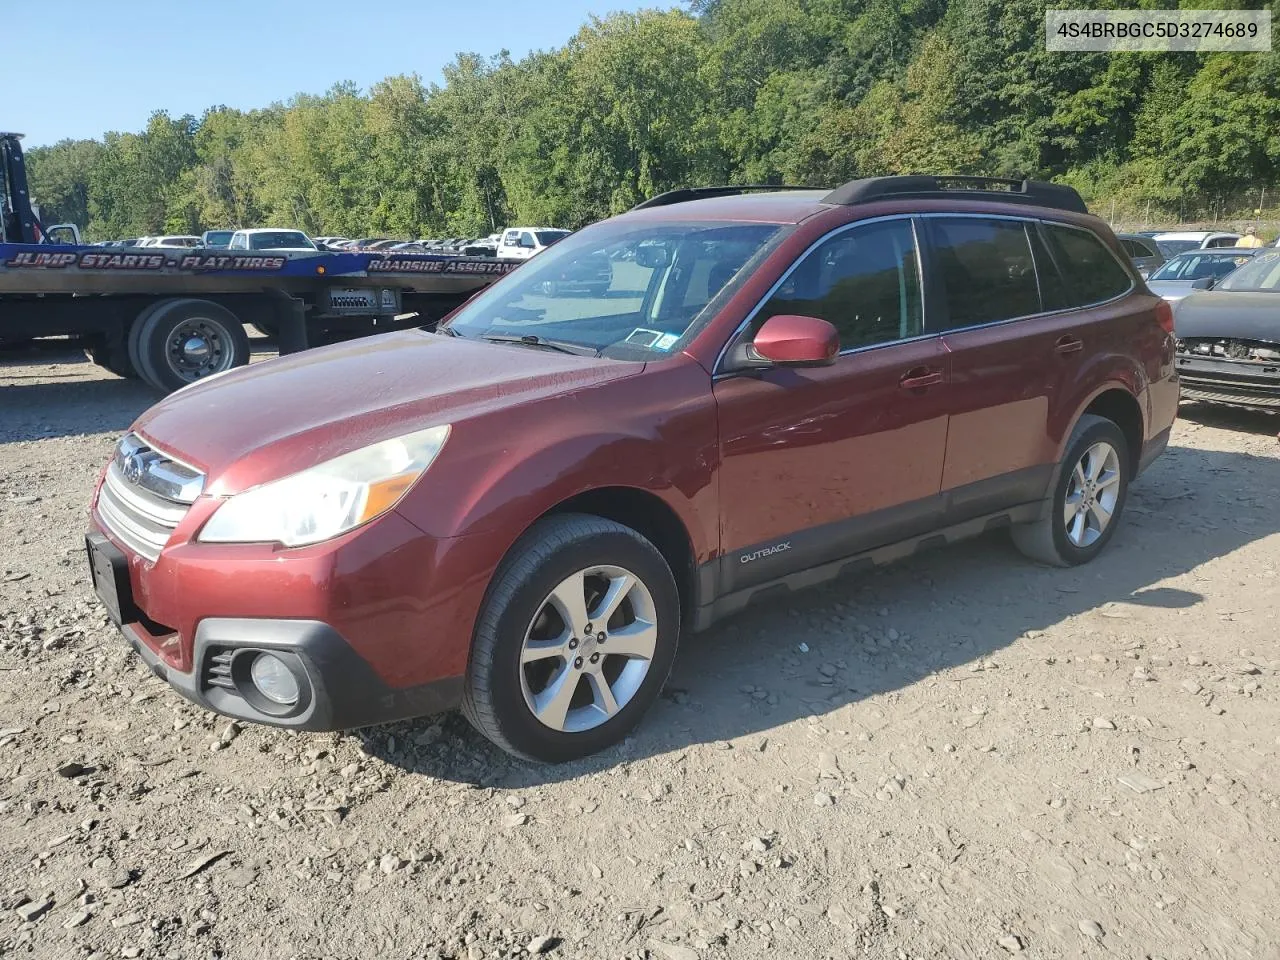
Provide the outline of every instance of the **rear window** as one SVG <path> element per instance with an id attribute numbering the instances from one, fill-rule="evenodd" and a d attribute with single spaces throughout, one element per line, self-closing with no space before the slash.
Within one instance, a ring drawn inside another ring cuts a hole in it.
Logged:
<path id="1" fill-rule="evenodd" d="M 1249 262 L 1250 257 L 1237 254 L 1230 255 L 1203 253 L 1181 255 L 1163 265 L 1148 278 L 1152 281 L 1162 280 L 1191 281 L 1208 277 L 1220 278 L 1232 272 L 1239 266 Z"/>
<path id="2" fill-rule="evenodd" d="M 1042 309 L 1034 264 L 1024 222 L 973 218 L 929 218 L 934 253 L 945 290 L 949 318 L 947 325 L 950 329 L 979 325 L 1039 313 Z"/>
<path id="3" fill-rule="evenodd" d="M 1158 256 L 1157 250 L 1148 248 L 1144 242 L 1133 238 L 1120 238 L 1120 242 L 1123 248 L 1130 257 L 1139 258 Z"/>
<path id="4" fill-rule="evenodd" d="M 1053 297 L 1046 296 L 1046 306 L 1053 310 L 1086 306 L 1107 301 L 1123 294 L 1132 287 L 1132 278 L 1105 244 L 1088 230 L 1051 224 L 1042 224 L 1041 228 L 1053 259 L 1057 266 L 1063 282 Z"/>
<path id="5" fill-rule="evenodd" d="M 308 238 L 300 232 L 274 231 L 273 232 L 253 234 L 249 235 L 251 248 L 258 250 L 265 250 L 287 248 L 309 248 L 313 246 Z"/>

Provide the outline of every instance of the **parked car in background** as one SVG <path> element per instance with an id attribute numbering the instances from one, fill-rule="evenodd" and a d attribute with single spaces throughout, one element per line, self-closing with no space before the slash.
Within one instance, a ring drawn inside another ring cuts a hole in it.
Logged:
<path id="1" fill-rule="evenodd" d="M 201 238 L 193 235 L 165 235 L 145 238 L 145 242 L 140 242 L 138 246 L 153 247 L 178 248 L 193 248 L 201 246 Z"/>
<path id="2" fill-rule="evenodd" d="M 1183 398 L 1273 411 L 1280 410 L 1280 252 L 1267 248 L 1216 283 L 1211 290 L 1197 291 L 1183 300 L 1176 312 L 1177 366 L 1181 381 Z"/>
<path id="3" fill-rule="evenodd" d="M 348 238 L 337 236 L 322 236 L 312 238 L 314 243 L 321 247 L 338 248 L 348 242 Z"/>
<path id="4" fill-rule="evenodd" d="M 1190 250 L 1234 247 L 1242 235 L 1235 233 L 1200 231 L 1184 231 L 1158 233 L 1153 236 L 1161 253 L 1167 258 Z"/>
<path id="5" fill-rule="evenodd" d="M 234 233 L 228 245 L 229 250 L 269 250 L 292 251 L 317 250 L 315 245 L 303 231 L 272 228 L 255 228 L 246 230 L 239 230 Z"/>
<path id="6" fill-rule="evenodd" d="M 758 602 L 938 545 L 1006 526 L 1028 557 L 1064 567 L 1092 561 L 1118 529 L 1129 485 L 1166 447 L 1177 408 L 1171 307 L 1145 289 L 1107 228 L 1068 186 L 1000 181 L 950 190 L 943 179 L 915 176 L 858 180 L 835 189 L 746 194 L 728 187 L 674 191 L 561 241 L 460 306 L 436 334 L 416 329 L 252 364 L 182 389 L 141 415 L 118 445 L 92 501 L 90 547 L 92 577 L 106 608 L 154 673 L 199 705 L 247 721 L 311 730 L 345 729 L 421 715 L 460 703 L 471 722 L 500 747 L 528 759 L 571 761 L 620 741 L 660 695 L 682 636 Z M 625 268 L 627 288 L 590 304 L 553 286 L 584 261 Z M 148 520 L 140 533 L 124 526 L 118 503 Z"/>
<path id="7" fill-rule="evenodd" d="M 421 254 L 427 252 L 424 246 L 420 243 L 416 241 L 395 242 L 386 249 L 392 252 Z"/>
<path id="8" fill-rule="evenodd" d="M 609 290 L 613 280 L 613 261 L 605 254 L 588 254 L 563 262 L 560 268 L 549 273 L 541 288 L 548 297 L 555 297 L 579 295 L 602 298 Z"/>
<path id="9" fill-rule="evenodd" d="M 1258 248 L 1225 248 L 1214 250 L 1198 250 L 1175 256 L 1151 273 L 1147 279 L 1148 289 L 1174 304 L 1197 290 L 1209 288 L 1258 254 Z"/>
<path id="10" fill-rule="evenodd" d="M 1138 234 L 1118 234 L 1117 238 L 1122 248 L 1134 264 L 1141 276 L 1145 279 L 1151 271 L 1165 262 L 1166 258 L 1160 251 L 1156 243 L 1152 238 Z"/>
<path id="11" fill-rule="evenodd" d="M 228 246 L 235 231 L 231 230 L 217 229 L 219 230 L 208 230 L 204 232 L 201 238 L 201 245 L 206 247 L 215 248 L 224 248 Z"/>
<path id="12" fill-rule="evenodd" d="M 497 256 L 502 259 L 513 259 L 520 260 L 529 259 L 561 240 L 570 235 L 571 231 L 552 228 L 518 227 L 505 230 L 497 250 Z"/>

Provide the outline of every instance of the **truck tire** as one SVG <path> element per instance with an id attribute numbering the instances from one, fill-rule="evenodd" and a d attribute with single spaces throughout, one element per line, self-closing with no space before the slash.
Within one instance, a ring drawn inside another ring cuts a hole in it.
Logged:
<path id="1" fill-rule="evenodd" d="M 120 377 L 128 379 L 140 379 L 140 375 L 129 355 L 127 344 L 122 341 L 114 341 L 106 335 L 95 335 L 86 341 L 85 352 L 90 361 Z"/>
<path id="2" fill-rule="evenodd" d="M 159 303 L 141 313 L 130 332 L 130 353 L 142 378 L 152 386 L 164 392 L 171 392 L 205 377 L 247 364 L 250 356 L 249 342 L 241 321 L 227 309 L 213 302 L 193 299 L 174 299 Z"/>

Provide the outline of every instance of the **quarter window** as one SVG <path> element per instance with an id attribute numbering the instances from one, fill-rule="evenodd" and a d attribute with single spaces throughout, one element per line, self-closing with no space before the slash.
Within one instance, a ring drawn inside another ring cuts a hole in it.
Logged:
<path id="1" fill-rule="evenodd" d="M 1001 321 L 1042 312 L 1035 267 L 1025 225 L 1019 221 L 989 220 L 978 218 L 929 218 L 931 238 L 947 306 L 947 328 L 953 329 Z"/>
<path id="2" fill-rule="evenodd" d="M 1048 309 L 1060 309 L 1086 306 L 1110 300 L 1126 292 L 1132 285 L 1131 277 L 1108 248 L 1092 233 L 1086 230 L 1050 224 L 1041 224 L 1049 247 L 1063 280 L 1060 295 L 1052 298 L 1046 296 Z"/>
<path id="3" fill-rule="evenodd" d="M 817 317 L 832 323 L 838 331 L 842 350 L 896 341 L 919 335 L 924 331 L 917 253 L 911 223 L 904 219 L 858 226 L 831 238 L 804 257 L 757 315 L 755 328 L 774 315 L 795 314 Z"/>

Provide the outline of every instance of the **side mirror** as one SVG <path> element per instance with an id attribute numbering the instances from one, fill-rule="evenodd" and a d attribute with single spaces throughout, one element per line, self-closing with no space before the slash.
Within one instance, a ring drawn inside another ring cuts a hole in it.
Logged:
<path id="1" fill-rule="evenodd" d="M 747 369 L 780 366 L 823 366 L 833 364 L 839 351 L 839 336 L 835 327 L 826 320 L 802 315 L 777 315 L 767 320 L 749 343 L 742 344 L 733 351 L 729 365 L 731 369 Z"/>
<path id="2" fill-rule="evenodd" d="M 1209 290 L 1214 286 L 1215 278 L 1211 277 L 1203 277 L 1194 281 L 1191 285 L 1193 289 L 1202 290 Z"/>
<path id="3" fill-rule="evenodd" d="M 74 224 L 64 223 L 45 227 L 45 243 L 55 244 L 78 245 L 82 244 L 82 239 L 78 227 Z"/>

